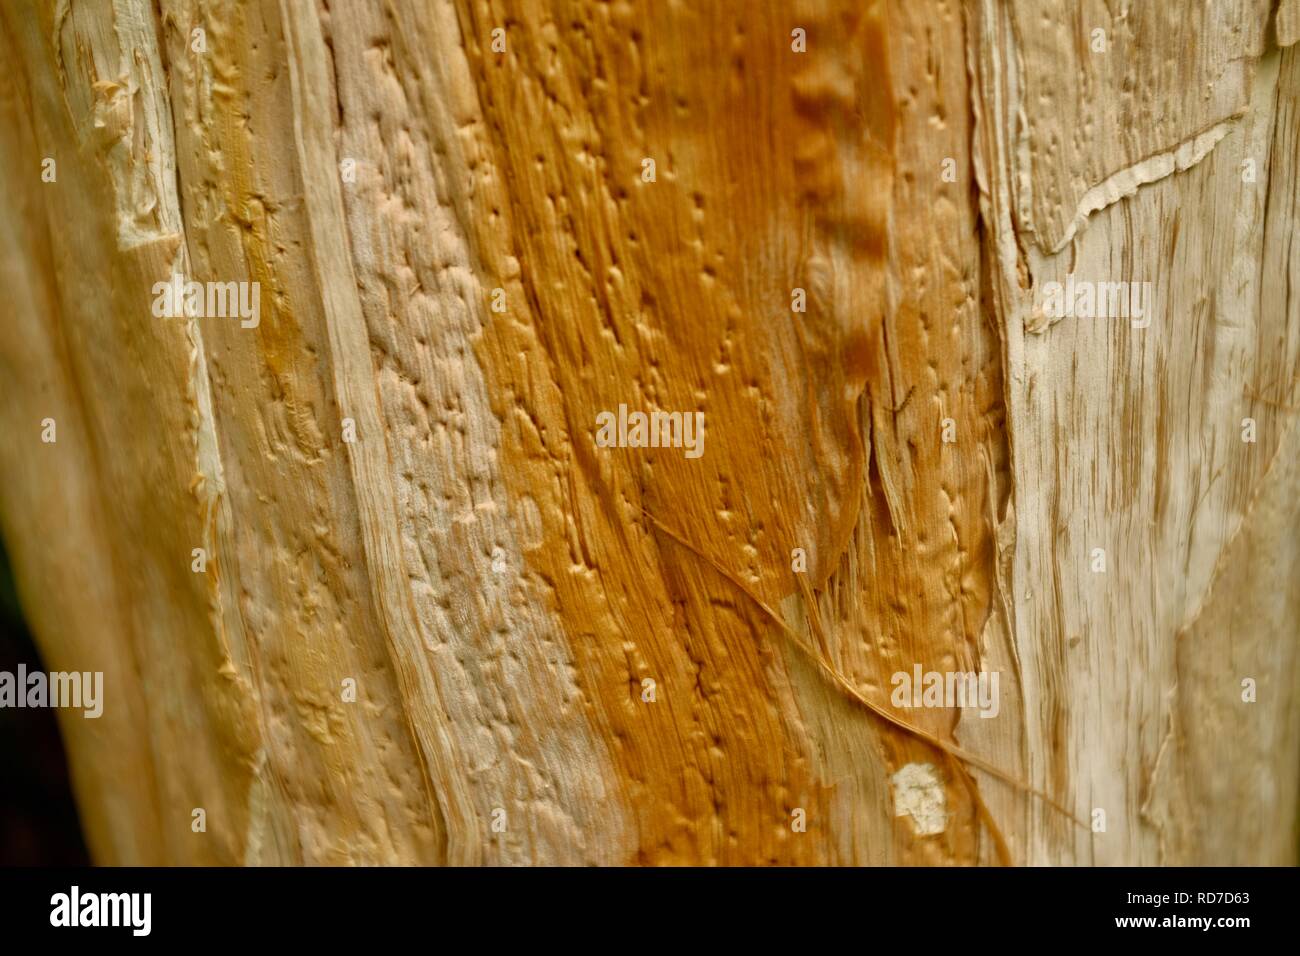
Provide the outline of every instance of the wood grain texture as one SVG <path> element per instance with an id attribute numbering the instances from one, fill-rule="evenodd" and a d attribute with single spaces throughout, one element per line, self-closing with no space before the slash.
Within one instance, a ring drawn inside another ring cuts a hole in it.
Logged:
<path id="1" fill-rule="evenodd" d="M 0 208 L 0 268 L 13 316 L 0 325 L 0 525 L 48 668 L 104 671 L 104 717 L 60 713 L 89 843 L 98 862 L 193 864 L 1294 864 L 1300 767 L 1298 545 L 1300 290 L 1300 74 L 1295 3 L 1231 0 L 1202 5 L 986 0 L 634 3 L 579 0 L 57 1 L 0 7 L 0 170 L 14 187 Z M 174 274 L 196 281 L 258 283 L 261 321 L 153 316 L 154 285 Z M 596 417 L 619 407 L 705 415 L 702 456 L 671 447 L 602 447 Z M 893 677 L 914 670 L 998 673 L 999 711 L 895 705 Z M 1148 324 L 1052 315 L 1043 290 L 1066 281 L 1151 283 Z"/>

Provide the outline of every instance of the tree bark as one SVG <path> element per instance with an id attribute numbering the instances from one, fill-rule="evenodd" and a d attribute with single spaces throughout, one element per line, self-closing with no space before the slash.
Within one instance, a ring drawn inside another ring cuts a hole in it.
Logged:
<path id="1" fill-rule="evenodd" d="M 10 308 L 0 328 L 0 526 L 49 670 L 104 673 L 103 717 L 60 711 L 86 834 L 97 862 L 123 864 L 1279 864 L 1296 862 L 1300 659 L 1300 243 L 1300 0 L 1119 4 L 1090 0 L 736 2 L 61 0 L 0 6 L 0 168 L 11 187 L 0 211 L 0 269 Z M 259 296 L 257 314 L 156 314 L 170 277 Z M 920 673 L 984 675 L 994 699 L 927 702 L 899 692 Z M 676 446 L 637 445 L 634 414 L 680 412 Z"/>

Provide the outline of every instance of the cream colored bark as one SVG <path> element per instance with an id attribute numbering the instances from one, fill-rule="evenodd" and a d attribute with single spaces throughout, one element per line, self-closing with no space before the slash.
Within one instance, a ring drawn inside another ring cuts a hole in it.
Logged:
<path id="1" fill-rule="evenodd" d="M 1300 58 L 1298 4 L 983 0 L 685 4 L 451 0 L 376 2 L 105 0 L 0 7 L 1 270 L 11 309 L 0 327 L 0 523 L 48 668 L 105 673 L 104 717 L 60 713 L 91 850 L 101 863 L 1294 864 L 1300 755 L 1300 435 L 1300 245 Z M 603 447 L 597 416 L 620 409 L 704 414 L 704 449 Z M 900 706 L 894 675 L 925 671 L 998 674 L 997 709 Z M 157 282 L 256 283 L 258 316 L 155 316 Z M 1052 287 L 1138 290 L 1138 315 L 1056 314 Z"/>

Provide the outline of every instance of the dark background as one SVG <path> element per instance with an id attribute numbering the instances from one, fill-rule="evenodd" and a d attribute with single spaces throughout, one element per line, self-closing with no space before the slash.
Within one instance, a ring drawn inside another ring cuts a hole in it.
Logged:
<path id="1" fill-rule="evenodd" d="M 89 861 L 70 787 L 66 758 L 54 708 L 0 708 L 0 866 L 83 865 Z M 34 645 L 20 608 L 7 555 L 0 541 L 0 671 L 16 672 L 19 662 L 25 663 L 29 671 L 46 669 Z"/>

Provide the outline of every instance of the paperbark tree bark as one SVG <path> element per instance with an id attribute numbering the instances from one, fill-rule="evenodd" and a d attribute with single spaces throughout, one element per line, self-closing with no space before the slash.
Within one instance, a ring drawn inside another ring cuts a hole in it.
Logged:
<path id="1" fill-rule="evenodd" d="M 0 214 L 0 268 L 10 307 L 0 327 L 0 526 L 49 669 L 104 673 L 103 717 L 60 711 L 90 847 L 100 863 L 764 864 L 1255 864 L 1296 862 L 1300 600 L 1300 243 L 1300 0 L 1116 4 L 1093 0 L 731 2 L 62 0 L 0 6 L 0 167 L 10 188 Z M 637 447 L 636 413 L 680 413 L 677 447 Z M 966 702 L 921 693 L 930 674 L 970 674 L 991 697 Z M 201 314 L 164 315 L 173 275 L 203 292 Z"/>

